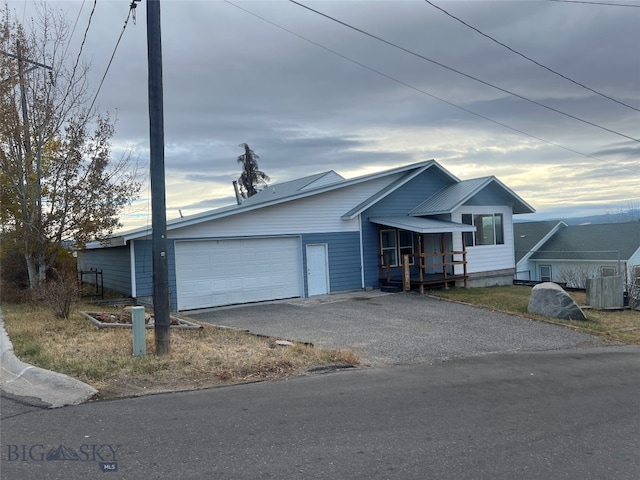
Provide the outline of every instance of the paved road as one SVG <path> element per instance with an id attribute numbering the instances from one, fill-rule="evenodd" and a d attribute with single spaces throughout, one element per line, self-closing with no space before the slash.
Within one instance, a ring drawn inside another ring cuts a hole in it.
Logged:
<path id="1" fill-rule="evenodd" d="M 212 310 L 188 314 L 193 319 L 248 330 L 254 333 L 309 342 L 320 347 L 350 347 L 360 353 L 364 362 L 377 366 L 382 365 L 430 362 L 459 357 L 501 352 L 538 351 L 596 345 L 600 343 L 596 338 L 565 328 L 455 303 L 438 300 L 413 293 L 403 294 L 385 294 L 378 291 L 336 295 Z"/>
<path id="2" fill-rule="evenodd" d="M 279 479 L 519 480 L 548 479 L 589 480 L 633 480 L 640 478 L 639 351 L 638 347 L 610 347 L 573 350 L 484 355 L 442 362 L 362 369 L 226 388 L 101 402 L 44 411 L 2 399 L 2 478 L 26 480 L 55 479 Z"/>

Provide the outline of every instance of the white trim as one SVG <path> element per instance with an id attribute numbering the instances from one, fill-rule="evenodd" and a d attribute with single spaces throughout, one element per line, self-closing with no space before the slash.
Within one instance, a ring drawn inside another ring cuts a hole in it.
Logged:
<path id="1" fill-rule="evenodd" d="M 476 226 L 429 218 L 404 216 L 402 217 L 375 217 L 369 218 L 370 222 L 383 226 L 410 231 L 423 234 L 430 233 L 476 232 Z"/>
<path id="2" fill-rule="evenodd" d="M 457 178 L 441 167 L 435 160 L 431 160 L 430 163 L 426 164 L 420 168 L 400 178 L 387 187 L 377 192 L 372 196 L 343 215 L 342 216 L 342 220 L 351 220 L 362 213 L 370 207 L 405 185 L 407 183 L 431 168 L 431 167 L 436 166 L 440 168 L 441 172 L 445 173 L 453 180 L 459 182 Z"/>
<path id="3" fill-rule="evenodd" d="M 535 254 L 552 236 L 554 236 L 561 227 L 562 226 L 567 227 L 568 225 L 563 221 L 559 221 L 555 226 L 550 229 L 548 233 L 533 246 L 518 262 L 516 266 L 524 267 L 531 260 L 531 256 Z M 515 222 L 514 224 L 514 250 L 515 248 Z"/>
<path id="4" fill-rule="evenodd" d="M 552 265 L 543 264 L 539 264 L 541 265 L 538 265 L 538 278 L 543 282 L 551 282 L 553 279 L 553 272 Z M 543 268 L 548 268 L 548 275 L 545 275 L 545 277 L 548 277 L 548 280 L 542 280 L 543 276 L 542 271 Z"/>
<path id="5" fill-rule="evenodd" d="M 234 205 L 181 218 L 167 221 L 167 231 L 170 232 L 177 229 L 208 221 L 215 220 L 291 201 L 301 199 L 371 181 L 400 174 L 414 170 L 422 171 L 432 166 L 436 166 L 444 173 L 456 180 L 458 179 L 432 159 L 384 171 L 374 173 L 338 182 L 332 183 L 308 190 L 303 190 L 289 196 L 250 205 Z M 111 238 L 119 244 L 128 240 L 142 238 L 151 235 L 151 228 L 148 226 L 121 233 Z M 271 186 L 277 188 L 277 184 Z"/>
<path id="6" fill-rule="evenodd" d="M 610 262 L 608 263 L 613 263 L 627 261 L 627 259 L 580 259 L 574 259 L 552 258 L 543 258 L 539 259 L 533 259 L 529 261 L 538 264 L 546 262 L 569 263 L 595 263 L 600 264 Z"/>
<path id="7" fill-rule="evenodd" d="M 307 297 L 315 296 L 320 295 L 325 295 L 330 293 L 330 275 L 329 268 L 328 247 L 328 243 L 311 243 L 305 245 L 305 251 L 307 259 L 307 270 L 306 274 L 307 288 Z M 309 247 L 322 247 L 324 254 L 324 275 L 325 279 L 324 292 L 311 294 L 310 290 L 309 281 Z"/>
<path id="8" fill-rule="evenodd" d="M 135 255 L 134 240 L 130 240 L 130 267 L 131 273 L 130 271 L 131 277 L 131 294 L 132 298 L 136 298 L 137 296 L 136 274 L 135 267 Z"/>

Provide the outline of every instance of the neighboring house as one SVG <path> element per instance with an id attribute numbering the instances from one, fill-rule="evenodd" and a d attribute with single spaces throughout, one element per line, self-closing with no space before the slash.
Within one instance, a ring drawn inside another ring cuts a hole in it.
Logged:
<path id="1" fill-rule="evenodd" d="M 170 221 L 167 226 L 169 281 L 172 310 L 185 310 L 276 299 L 311 296 L 335 292 L 379 287 L 385 274 L 401 274 L 403 255 L 411 255 L 412 274 L 421 272 L 434 278 L 447 274 L 461 285 L 512 284 L 515 272 L 512 215 L 533 212 L 531 207 L 495 177 L 461 181 L 436 162 L 431 160 L 347 180 L 333 171 L 326 172 L 268 187 L 240 204 Z M 152 264 L 150 228 L 141 228 L 112 237 L 107 244 L 91 243 L 80 255 L 78 268 L 102 270 L 106 287 L 144 301 L 152 297 Z M 453 262 L 454 253 L 467 263 Z"/>
<path id="2" fill-rule="evenodd" d="M 640 272 L 640 223 L 589 224 L 585 225 L 568 225 L 561 221 L 545 222 L 515 223 L 514 228 L 517 268 L 517 278 L 523 280 L 565 282 L 568 287 L 585 288 L 586 279 L 604 276 L 622 275 L 626 285 L 639 284 Z"/>
<path id="3" fill-rule="evenodd" d="M 551 281 L 550 275 L 543 271 L 541 275 L 535 262 L 531 260 L 531 256 L 535 253 L 561 228 L 568 226 L 564 221 L 542 221 L 536 222 L 514 223 L 514 230 L 515 255 L 516 267 L 516 280 L 520 280 L 531 281 L 535 280 L 542 281 Z"/>

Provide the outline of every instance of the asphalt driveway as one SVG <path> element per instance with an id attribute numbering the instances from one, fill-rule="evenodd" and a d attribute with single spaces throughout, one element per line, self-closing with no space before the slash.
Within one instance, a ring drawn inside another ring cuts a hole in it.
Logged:
<path id="1" fill-rule="evenodd" d="M 213 324 L 248 330 L 252 333 L 312 343 L 316 346 L 326 348 L 350 348 L 359 353 L 364 364 L 376 365 L 407 364 L 440 361 L 452 358 L 494 353 L 525 351 L 543 351 L 572 348 L 582 348 L 601 344 L 597 338 L 565 328 L 510 315 L 422 296 L 416 293 L 389 294 L 376 291 L 370 291 L 222 308 L 189 313 L 188 317 Z"/>

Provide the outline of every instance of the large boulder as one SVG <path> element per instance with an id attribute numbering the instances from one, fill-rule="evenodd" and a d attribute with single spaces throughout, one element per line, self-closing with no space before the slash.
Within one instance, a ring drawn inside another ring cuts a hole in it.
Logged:
<path id="1" fill-rule="evenodd" d="M 584 313 L 567 292 L 562 289 L 559 285 L 551 282 L 545 282 L 535 286 L 532 290 L 528 306 L 528 312 L 557 318 L 575 320 L 585 320 L 587 319 Z"/>

